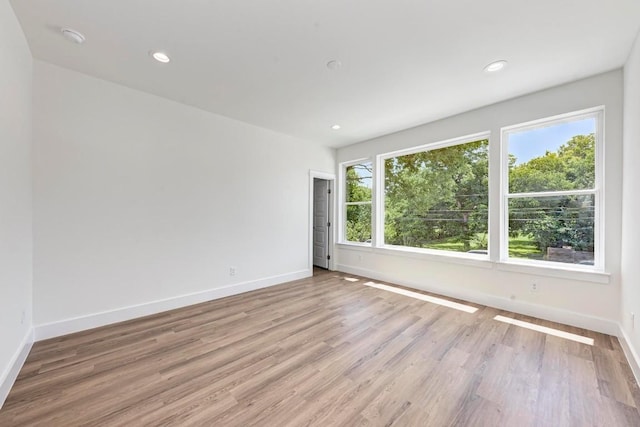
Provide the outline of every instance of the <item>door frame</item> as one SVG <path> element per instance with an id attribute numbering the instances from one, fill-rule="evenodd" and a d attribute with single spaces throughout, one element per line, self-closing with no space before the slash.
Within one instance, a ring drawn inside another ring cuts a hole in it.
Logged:
<path id="1" fill-rule="evenodd" d="M 336 178 L 335 174 L 317 171 L 313 170 L 309 170 L 309 207 L 308 211 L 309 215 L 308 220 L 308 268 L 311 273 L 313 272 L 313 218 L 314 196 L 314 178 L 322 179 L 329 181 L 329 187 L 331 190 L 329 197 L 329 212 L 328 217 L 331 224 L 329 229 L 327 247 L 330 257 L 328 265 L 330 271 L 334 271 L 336 263 L 334 246 L 336 229 L 335 200 L 336 194 Z"/>

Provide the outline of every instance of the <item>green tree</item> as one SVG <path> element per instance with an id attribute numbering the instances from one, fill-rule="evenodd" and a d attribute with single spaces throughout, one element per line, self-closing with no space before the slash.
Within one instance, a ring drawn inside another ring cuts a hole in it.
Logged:
<path id="1" fill-rule="evenodd" d="M 567 143 L 560 146 L 557 152 L 546 152 L 544 156 L 537 157 L 519 165 L 515 164 L 516 159 L 512 158 L 510 162 L 509 177 L 509 187 L 511 193 L 535 192 L 568 190 L 593 188 L 595 184 L 595 139 L 594 134 L 573 136 Z"/>
<path id="2" fill-rule="evenodd" d="M 451 240 L 461 243 L 458 250 L 469 250 L 473 242 L 483 242 L 487 240 L 477 239 L 477 233 L 487 233 L 488 179 L 488 140 L 474 142 L 391 158 L 385 161 L 385 242 L 390 244 L 417 247 L 429 247 L 436 241 Z"/>
<path id="3" fill-rule="evenodd" d="M 509 229 L 511 235 L 524 234 L 532 236 L 541 251 L 549 247 L 570 246 L 577 250 L 593 251 L 594 242 L 594 196 L 550 196 L 546 197 L 511 199 L 509 203 Z M 510 161 L 509 180 L 510 193 L 519 193 L 587 189 L 595 188 L 595 134 L 573 136 L 567 143 L 560 146 L 557 152 L 548 152 L 541 156 L 517 165 L 516 160 Z"/>
<path id="4" fill-rule="evenodd" d="M 352 165 L 346 168 L 346 202 L 366 202 L 363 204 L 347 204 L 346 209 L 346 240 L 356 242 L 364 242 L 371 239 L 371 206 L 372 194 L 371 190 L 372 168 L 370 163 Z"/>

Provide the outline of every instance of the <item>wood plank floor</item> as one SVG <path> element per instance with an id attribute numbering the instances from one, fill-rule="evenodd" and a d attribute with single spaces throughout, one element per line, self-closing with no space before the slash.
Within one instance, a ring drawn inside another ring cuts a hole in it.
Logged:
<path id="1" fill-rule="evenodd" d="M 478 310 L 471 313 L 364 285 L 369 280 L 332 272 L 320 272 L 311 278 L 110 326 L 36 343 L 0 414 L 0 426 L 77 426 L 199 425 L 222 426 L 391 426 L 640 426 L 640 394 L 617 338 L 459 301 Z M 594 339 L 593 346 L 494 320 L 498 314 Z"/>

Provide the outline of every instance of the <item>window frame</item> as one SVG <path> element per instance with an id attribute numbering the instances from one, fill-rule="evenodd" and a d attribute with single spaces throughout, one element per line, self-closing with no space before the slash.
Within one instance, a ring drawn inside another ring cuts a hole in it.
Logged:
<path id="1" fill-rule="evenodd" d="M 592 108 L 575 111 L 508 126 L 501 127 L 500 152 L 501 159 L 500 168 L 500 255 L 499 259 L 501 263 L 518 265 L 592 272 L 605 272 L 604 247 L 604 196 L 603 192 L 604 166 L 604 105 Z M 514 133 L 537 129 L 590 118 L 595 119 L 595 166 L 595 180 L 593 189 L 583 190 L 563 190 L 521 193 L 509 193 L 509 135 Z M 509 200 L 519 198 L 528 198 L 560 196 L 569 195 L 594 195 L 594 266 L 543 260 L 535 260 L 509 257 Z"/>
<path id="2" fill-rule="evenodd" d="M 449 251 L 445 250 L 386 244 L 384 232 L 386 216 L 385 171 L 384 163 L 388 159 L 417 153 L 430 151 L 484 140 L 488 140 L 488 171 L 489 177 L 487 189 L 488 193 L 487 236 L 490 243 L 491 221 L 491 169 L 490 165 L 491 151 L 491 131 L 481 132 L 448 139 L 377 155 L 374 173 L 376 190 L 375 194 L 376 204 L 376 219 L 380 219 L 375 224 L 376 238 L 374 247 L 397 251 L 409 252 L 481 261 L 490 259 L 491 253 L 491 244 L 488 245 L 487 254 L 470 254 L 465 252 Z"/>
<path id="3" fill-rule="evenodd" d="M 346 162 L 340 163 L 339 174 L 340 189 L 339 230 L 339 239 L 338 243 L 348 245 L 367 247 L 373 247 L 375 235 L 375 226 L 376 222 L 374 205 L 376 193 L 376 166 L 372 158 L 366 157 Z M 348 167 L 357 165 L 371 162 L 372 172 L 372 179 L 371 200 L 368 202 L 347 202 L 347 188 L 346 171 Z M 371 211 L 371 232 L 372 236 L 371 243 L 351 241 L 347 240 L 346 232 L 347 208 L 348 205 L 364 205 L 369 203 Z"/>

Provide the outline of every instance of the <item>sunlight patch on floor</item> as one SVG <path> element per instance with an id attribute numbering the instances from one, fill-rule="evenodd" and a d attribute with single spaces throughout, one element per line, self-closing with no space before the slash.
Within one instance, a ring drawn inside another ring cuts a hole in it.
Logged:
<path id="1" fill-rule="evenodd" d="M 356 278 L 346 277 L 343 279 L 350 282 L 356 282 L 360 280 Z"/>
<path id="2" fill-rule="evenodd" d="M 431 296 L 407 290 L 373 282 L 367 282 L 363 285 L 406 296 L 428 302 L 470 313 L 475 313 L 478 309 L 474 307 L 451 301 L 441 298 Z"/>
<path id="3" fill-rule="evenodd" d="M 557 329 L 541 326 L 528 322 L 498 315 L 493 318 L 495 320 L 506 323 L 532 330 L 544 333 L 558 337 L 574 341 L 593 346 L 594 344 L 594 339 L 566 332 Z"/>

